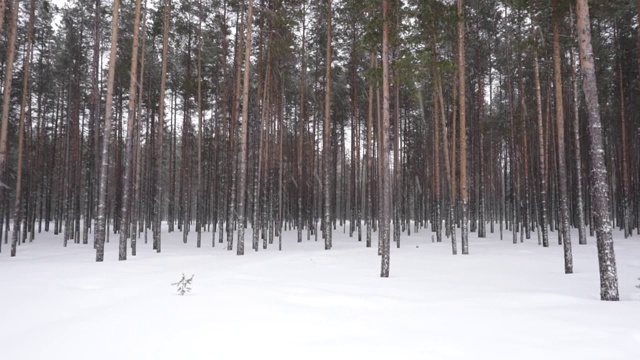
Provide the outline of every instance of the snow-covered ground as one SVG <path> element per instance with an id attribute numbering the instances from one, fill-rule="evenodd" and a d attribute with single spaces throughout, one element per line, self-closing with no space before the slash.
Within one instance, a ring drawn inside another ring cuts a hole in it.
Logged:
<path id="1" fill-rule="evenodd" d="M 432 243 L 430 232 L 424 230 L 409 237 L 403 235 L 401 248 L 392 247 L 390 279 L 379 278 L 380 262 L 375 250 L 345 235 L 340 227 L 334 233 L 334 248 L 325 252 L 323 243 L 305 240 L 298 245 L 295 231 L 285 233 L 281 253 L 275 244 L 257 253 L 251 250 L 250 229 L 247 233 L 246 254 L 240 258 L 219 244 L 211 248 L 210 233 L 204 233 L 204 248 L 195 248 L 195 232 L 185 245 L 179 232 L 163 236 L 163 253 L 157 254 L 140 240 L 138 255 L 123 262 L 117 260 L 117 239 L 113 234 L 103 263 L 95 263 L 93 246 L 72 244 L 63 249 L 61 236 L 41 234 L 34 243 L 19 246 L 17 258 L 9 258 L 9 248 L 3 245 L 0 261 L 0 359 L 92 359 L 360 359 L 640 359 L 640 288 L 640 236 L 624 240 L 618 232 L 615 241 L 621 302 L 600 302 L 595 238 L 589 238 L 589 245 L 579 246 L 574 233 L 574 275 L 563 274 L 562 247 L 557 245 L 556 234 L 551 232 L 552 246 L 547 249 L 538 246 L 536 238 L 514 245 L 508 232 L 502 242 L 496 233 L 483 240 L 470 233 L 470 256 L 451 256 L 450 242 Z M 192 293 L 180 297 L 172 284 L 184 274 L 194 276 Z"/>

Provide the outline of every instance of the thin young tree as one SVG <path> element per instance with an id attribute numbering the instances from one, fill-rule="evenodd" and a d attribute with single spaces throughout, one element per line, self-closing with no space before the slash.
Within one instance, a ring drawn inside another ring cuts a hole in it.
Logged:
<path id="1" fill-rule="evenodd" d="M 591 30 L 588 0 L 576 0 L 578 39 L 580 54 L 580 61 L 583 81 L 582 85 L 588 114 L 590 141 L 590 177 L 594 224 L 596 232 L 600 279 L 600 294 L 603 301 L 619 301 L 617 272 L 612 233 L 612 225 L 610 217 L 610 207 L 609 188 L 607 182 L 607 172 L 604 155 L 605 151 L 596 77 L 594 54 L 591 42 Z"/>

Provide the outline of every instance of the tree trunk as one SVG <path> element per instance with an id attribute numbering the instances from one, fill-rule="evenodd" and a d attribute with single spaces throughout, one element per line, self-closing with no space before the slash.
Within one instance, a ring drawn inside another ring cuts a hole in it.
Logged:
<path id="1" fill-rule="evenodd" d="M 35 0 L 30 0 L 30 7 L 28 31 L 26 48 L 27 50 L 24 60 L 23 71 L 23 78 L 22 95 L 19 119 L 18 148 L 17 149 L 18 153 L 17 168 L 14 209 L 14 225 L 12 237 L 11 256 L 16 256 L 16 246 L 18 242 L 18 238 L 22 216 L 21 194 L 22 190 L 22 172 L 25 123 L 26 104 L 28 95 L 30 79 L 30 72 L 32 52 L 32 48 L 33 27 L 35 7 Z"/>
<path id="2" fill-rule="evenodd" d="M 567 191 L 567 182 L 565 152 L 564 117 L 561 67 L 559 33 L 559 11 L 557 8 L 557 0 L 553 0 L 553 5 L 555 12 L 553 19 L 553 49 L 554 71 L 554 83 L 555 95 L 557 140 L 558 152 L 557 150 L 558 160 L 559 190 L 561 229 L 563 241 L 565 273 L 568 274 L 573 273 L 573 267 L 569 218 Z"/>
<path id="3" fill-rule="evenodd" d="M 297 136 L 297 220 L 297 241 L 302 243 L 303 213 L 302 209 L 303 203 L 302 199 L 303 195 L 303 169 L 302 165 L 303 161 L 303 137 L 305 129 L 306 100 L 305 95 L 306 86 L 305 82 L 306 76 L 306 55 L 305 51 L 306 41 L 306 0 L 305 0 L 302 5 L 303 20 L 302 18 L 301 59 L 300 86 L 300 100 Z"/>
<path id="4" fill-rule="evenodd" d="M 332 0 L 327 0 L 327 18 L 326 29 L 327 33 L 326 52 L 325 87 L 323 135 L 323 150 L 322 154 L 323 162 L 323 182 L 324 204 L 324 232 L 323 236 L 325 244 L 325 250 L 331 249 L 332 245 L 331 210 L 330 176 L 331 168 L 331 100 L 331 67 L 332 63 L 331 28 L 331 16 L 332 18 L 331 6 Z"/>
<path id="5" fill-rule="evenodd" d="M 366 247 L 371 247 L 372 228 L 373 216 L 372 195 L 373 185 L 373 105 L 374 91 L 373 80 L 369 80 L 368 97 L 367 133 L 366 138 L 366 169 L 365 184 L 366 194 L 365 217 L 367 225 L 366 226 Z M 375 69 L 375 56 L 373 51 L 370 56 L 370 69 Z"/>
<path id="6" fill-rule="evenodd" d="M 161 251 L 161 234 L 162 204 L 163 146 L 162 146 L 164 134 L 164 105 L 166 86 L 166 78 L 168 58 L 168 47 L 171 5 L 171 0 L 164 0 L 163 9 L 163 42 L 159 100 L 158 111 L 158 119 L 156 139 L 156 160 L 155 164 L 156 168 L 156 185 L 154 221 L 153 242 L 154 247 L 159 254 Z"/>
<path id="7" fill-rule="evenodd" d="M 119 0 L 114 0 L 112 18 L 112 24 L 111 43 L 108 72 L 107 91 L 105 109 L 105 115 L 104 136 L 102 146 L 102 153 L 99 188 L 99 195 L 97 221 L 97 227 L 95 235 L 96 251 L 96 261 L 101 262 L 104 258 L 104 247 L 106 234 L 107 212 L 107 182 L 109 175 L 109 150 L 112 120 L 113 86 L 115 74 L 116 62 L 116 55 L 118 35 Z"/>
<path id="8" fill-rule="evenodd" d="M 467 149 L 466 126 L 466 96 L 465 47 L 464 0 L 457 0 L 458 22 L 458 65 L 459 115 L 460 149 L 459 153 L 460 159 L 460 194 L 462 219 L 461 236 L 462 255 L 466 255 L 469 253 L 468 244 L 468 227 L 467 210 L 468 204 L 467 181 Z"/>
<path id="9" fill-rule="evenodd" d="M 586 235 L 583 197 L 582 178 L 582 170 L 580 130 L 580 117 L 579 106 L 580 102 L 578 86 L 578 77 L 577 64 L 580 60 L 575 58 L 577 54 L 574 53 L 574 46 L 571 46 L 570 50 L 571 62 L 571 68 L 573 92 L 573 108 L 574 112 L 573 123 L 573 130 L 575 149 L 575 163 L 576 183 L 577 203 L 578 219 L 579 241 L 579 245 L 586 245 L 587 243 Z M 571 9 L 571 38 L 575 40 L 573 13 L 573 9 Z"/>
<path id="10" fill-rule="evenodd" d="M 7 149 L 8 127 L 9 114 L 11 106 L 10 100 L 13 76 L 13 68 L 16 49 L 15 48 L 17 32 L 17 22 L 19 15 L 19 0 L 15 0 L 11 8 L 10 20 L 9 38 L 6 53 L 6 68 L 4 73 L 2 117 L 0 127 L 0 183 L 5 184 L 5 174 L 7 158 Z M 5 186 L 0 186 L 0 198 L 4 197 Z"/>
<path id="11" fill-rule="evenodd" d="M 203 199 L 204 194 L 202 174 L 202 147 L 203 125 L 202 94 L 202 42 L 202 18 L 203 14 L 201 0 L 198 3 L 198 17 L 199 21 L 198 26 L 198 38 L 197 61 L 197 102 L 198 120 L 197 155 L 197 175 L 198 179 L 196 197 L 196 220 L 197 248 L 201 247 L 202 229 L 201 231 L 203 215 Z"/>
<path id="12" fill-rule="evenodd" d="M 245 41 L 245 62 L 244 67 L 243 90 L 242 120 L 239 147 L 239 165 L 238 189 L 237 196 L 238 238 L 237 255 L 244 255 L 244 249 L 245 198 L 247 158 L 247 151 L 249 92 L 249 80 L 251 68 L 251 57 L 253 4 L 253 0 L 249 0 L 247 15 L 247 27 Z"/>
<path id="13" fill-rule="evenodd" d="M 141 6 L 141 0 L 136 0 L 135 7 L 132 53 L 130 71 L 129 102 L 127 119 L 126 152 L 124 161 L 125 167 L 122 180 L 123 186 L 123 192 L 121 208 L 121 218 L 119 238 L 119 260 L 126 260 L 127 254 L 127 239 L 129 231 L 129 217 L 130 203 L 129 199 L 131 191 L 131 177 L 132 171 L 134 131 L 135 121 L 137 81 L 138 48 L 139 25 Z"/>
<path id="14" fill-rule="evenodd" d="M 389 128 L 390 124 L 390 115 L 389 104 L 390 100 L 389 67 L 389 21 L 388 16 L 389 8 L 388 0 L 383 0 L 383 12 L 382 67 L 383 96 L 382 107 L 382 115 L 380 147 L 381 168 L 380 171 L 381 175 L 380 180 L 381 184 L 380 209 L 380 239 L 382 247 L 381 270 L 381 277 L 389 277 L 390 253 L 390 234 L 391 212 L 391 189 L 390 150 Z"/>
<path id="15" fill-rule="evenodd" d="M 536 108 L 537 118 L 539 155 L 540 177 L 540 203 L 541 221 L 540 226 L 542 233 L 542 239 L 543 247 L 548 247 L 549 243 L 547 225 L 548 221 L 547 206 L 547 189 L 545 167 L 546 158 L 544 136 L 543 121 L 541 97 L 541 91 L 539 73 L 539 65 L 537 52 L 534 52 L 534 77 L 536 96 Z"/>
<path id="16" fill-rule="evenodd" d="M 597 87 L 594 56 L 591 41 L 591 35 L 588 0 L 576 0 L 577 24 L 581 67 L 583 78 L 583 90 L 586 103 L 589 122 L 591 167 L 590 172 L 592 205 L 593 205 L 594 226 L 596 230 L 600 277 L 600 288 L 601 300 L 610 301 L 619 301 L 617 273 L 610 216 L 609 188 L 607 184 L 607 170 L 605 164 L 604 143 Z"/>

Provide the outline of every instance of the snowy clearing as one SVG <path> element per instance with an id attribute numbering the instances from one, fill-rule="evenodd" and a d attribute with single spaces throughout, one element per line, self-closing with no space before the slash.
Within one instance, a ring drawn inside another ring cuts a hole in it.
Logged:
<path id="1" fill-rule="evenodd" d="M 375 246 L 371 249 L 345 235 L 340 227 L 334 233 L 333 249 L 325 252 L 323 242 L 305 241 L 296 244 L 296 231 L 286 232 L 281 253 L 275 244 L 256 253 L 251 248 L 251 231 L 246 232 L 246 254 L 240 258 L 220 244 L 211 249 L 211 233 L 203 233 L 203 248 L 195 248 L 195 231 L 184 245 L 181 233 L 163 234 L 163 253 L 157 254 L 141 239 L 137 256 L 120 263 L 117 259 L 117 236 L 106 246 L 105 263 L 95 263 L 93 246 L 72 244 L 63 249 L 62 236 L 42 235 L 32 243 L 19 246 L 17 258 L 10 258 L 7 246 L 0 255 L 0 346 L 3 359 L 252 359 L 513 359 L 636 359 L 640 357 L 640 278 L 640 240 L 637 235 L 626 240 L 617 232 L 615 242 L 621 302 L 600 302 L 595 237 L 585 246 L 577 246 L 577 232 L 573 238 L 575 274 L 564 275 L 562 247 L 557 245 L 557 233 L 550 233 L 551 248 L 538 247 L 536 237 L 514 246 L 507 231 L 502 242 L 496 233 L 485 239 L 477 239 L 475 233 L 470 234 L 470 256 L 451 256 L 450 242 L 431 243 L 431 233 L 425 230 L 402 239 L 402 248 L 391 247 L 391 278 L 379 278 L 380 262 Z M 171 285 L 183 275 L 195 274 L 192 292 L 181 297 Z"/>

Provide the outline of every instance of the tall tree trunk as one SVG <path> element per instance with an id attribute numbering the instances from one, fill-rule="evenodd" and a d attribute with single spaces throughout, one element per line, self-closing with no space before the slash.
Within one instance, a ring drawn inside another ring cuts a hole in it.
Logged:
<path id="1" fill-rule="evenodd" d="M 332 17 L 331 5 L 332 1 L 327 0 L 327 12 L 326 29 L 327 33 L 326 52 L 325 89 L 323 136 L 323 150 L 322 154 L 323 162 L 323 182 L 324 204 L 324 232 L 323 236 L 325 243 L 325 250 L 331 249 L 332 245 L 331 210 L 330 175 L 331 169 L 331 77 L 332 55 L 331 17 Z"/>
<path id="2" fill-rule="evenodd" d="M 197 61 L 197 105 L 198 117 L 197 158 L 197 175 L 198 179 L 196 201 L 196 221 L 197 247 L 201 247 L 201 242 L 202 236 L 201 231 L 203 215 L 203 198 L 204 194 L 202 174 L 202 147 L 203 125 L 202 94 L 202 43 L 202 16 L 203 16 L 201 0 L 198 1 L 198 38 Z"/>
<path id="3" fill-rule="evenodd" d="M 441 106 L 438 101 L 437 90 L 434 85 L 433 106 L 434 125 L 433 129 L 434 143 L 434 154 L 433 158 L 434 170 L 434 193 L 435 217 L 434 230 L 436 233 L 436 240 L 438 243 L 442 242 L 442 230 L 441 205 L 443 197 L 442 196 L 441 186 L 440 155 L 440 122 L 439 107 Z M 421 113 L 424 114 L 424 109 L 421 103 Z"/>
<path id="4" fill-rule="evenodd" d="M 155 164 L 156 168 L 156 185 L 154 221 L 153 242 L 154 247 L 159 254 L 161 251 L 161 231 L 162 209 L 163 150 L 164 124 L 164 105 L 166 86 L 166 78 L 168 58 L 168 47 L 171 5 L 171 0 L 164 0 L 163 9 L 163 42 L 159 100 L 158 111 L 158 119 L 156 139 L 156 160 Z"/>
<path id="5" fill-rule="evenodd" d="M 303 203 L 302 199 L 303 195 L 303 169 L 302 165 L 303 159 L 303 140 L 305 128 L 306 112 L 306 100 L 305 95 L 306 86 L 305 82 L 306 76 L 306 55 L 305 51 L 306 41 L 306 0 L 302 3 L 302 11 L 303 15 L 302 24 L 301 66 L 300 79 L 300 100 L 297 137 L 297 232 L 298 236 L 297 241 L 302 242 L 303 214 Z"/>
<path id="6" fill-rule="evenodd" d="M 542 233 L 542 239 L 543 247 L 548 247 L 549 243 L 547 225 L 548 221 L 547 206 L 547 192 L 546 175 L 545 171 L 546 167 L 546 158 L 544 136 L 540 81 L 539 74 L 539 64 L 537 52 L 534 52 L 534 77 L 536 96 L 536 105 L 538 138 L 540 175 L 540 203 L 541 221 L 540 226 Z"/>
<path id="7" fill-rule="evenodd" d="M 237 255 L 244 255 L 244 234 L 245 212 L 245 197 L 246 179 L 247 157 L 247 151 L 249 92 L 249 80 L 251 68 L 251 57 L 253 4 L 253 0 L 249 0 L 247 15 L 247 27 L 245 41 L 245 57 L 243 85 L 243 91 L 242 120 L 239 147 L 239 165 L 238 169 L 239 173 L 238 182 L 237 202 L 238 232 L 238 238 Z"/>
<path id="8" fill-rule="evenodd" d="M 242 31 L 242 24 L 239 19 L 239 12 L 236 18 L 236 43 L 234 59 L 235 67 L 235 83 L 232 103 L 232 107 L 229 128 L 229 148 L 228 146 L 229 165 L 228 206 L 228 215 L 226 227 L 227 237 L 227 250 L 233 250 L 233 232 L 237 217 L 236 208 L 236 180 L 237 160 L 235 144 L 236 138 L 236 125 L 238 118 L 241 78 L 241 54 L 243 39 L 241 35 Z"/>
<path id="9" fill-rule="evenodd" d="M 365 216 L 367 225 L 366 234 L 366 247 L 371 247 L 372 226 L 373 218 L 372 189 L 373 191 L 373 118 L 374 86 L 373 80 L 369 80 L 368 97 L 367 133 L 366 138 L 366 171 L 365 182 L 366 196 Z M 375 69 L 375 57 L 374 52 L 371 52 L 370 59 L 370 69 Z"/>
<path id="10" fill-rule="evenodd" d="M 119 0 L 114 0 L 112 16 L 112 24 L 111 43 L 108 72 L 107 91 L 105 109 L 105 115 L 104 136 L 102 146 L 102 153 L 99 188 L 99 195 L 97 221 L 97 227 L 95 235 L 96 251 L 96 261 L 101 262 L 104 258 L 104 246 L 106 234 L 107 212 L 107 182 L 109 175 L 109 150 L 112 120 L 113 86 L 115 74 L 116 62 L 116 54 L 118 35 Z"/>
<path id="11" fill-rule="evenodd" d="M 18 238 L 22 216 L 21 194 L 22 190 L 22 171 L 25 124 L 26 105 L 29 90 L 31 61 L 32 53 L 32 48 L 33 27 L 35 7 L 35 0 L 30 0 L 30 6 L 28 32 L 26 45 L 27 49 L 23 65 L 23 74 L 22 95 L 19 119 L 18 148 L 17 147 L 18 154 L 16 176 L 15 198 L 14 207 L 14 225 L 12 237 L 11 252 L 11 256 L 16 256 L 16 246 L 18 242 Z"/>
<path id="12" fill-rule="evenodd" d="M 85 236 L 88 242 L 88 229 L 91 225 L 91 220 L 95 210 L 95 183 L 97 173 L 98 155 L 97 147 L 99 143 L 99 121 L 101 112 L 100 107 L 101 103 L 100 98 L 99 80 L 100 66 L 100 41 L 101 43 L 100 30 L 101 9 L 100 0 L 96 0 L 94 7 L 94 29 L 92 68 L 92 80 L 90 118 L 89 141 L 89 149 L 88 154 L 89 162 L 87 178 L 88 185 L 87 188 L 87 197 L 88 201 L 85 205 Z M 96 245 L 94 237 L 94 249 Z M 98 228 L 95 225 L 94 229 Z"/>
<path id="13" fill-rule="evenodd" d="M 393 228 L 394 238 L 397 248 L 400 248 L 400 242 L 401 228 L 400 224 L 401 200 L 400 167 L 401 169 L 400 158 L 400 129 L 401 125 L 400 114 L 400 88 L 399 73 L 396 69 L 395 74 L 394 105 L 395 118 L 394 153 L 394 157 L 393 190 L 393 214 L 394 218 L 393 222 L 394 226 Z"/>
<path id="14" fill-rule="evenodd" d="M 382 247 L 381 268 L 381 277 L 389 277 L 390 253 L 390 234 L 391 212 L 391 189 L 390 150 L 389 128 L 390 124 L 390 115 L 389 104 L 390 100 L 389 61 L 389 21 L 388 16 L 389 8 L 388 0 L 383 0 L 382 7 L 383 14 L 382 51 L 382 84 L 383 88 L 381 133 L 382 137 L 379 144 L 381 163 L 382 168 L 380 170 L 381 176 L 380 180 L 381 184 L 380 209 L 380 239 Z"/>
<path id="15" fill-rule="evenodd" d="M 557 4 L 557 0 L 553 0 L 553 5 L 555 13 L 553 17 L 553 49 L 554 71 L 554 83 L 555 95 L 557 135 L 558 157 L 559 193 L 560 205 L 561 229 L 563 241 L 565 273 L 568 274 L 573 273 L 573 267 L 569 218 L 567 191 L 567 182 L 565 152 L 564 117 L 561 67 L 559 33 L 559 18 L 560 16 Z"/>
<path id="16" fill-rule="evenodd" d="M 484 128 L 484 99 L 485 91 L 484 75 L 481 69 L 478 80 L 478 111 L 479 153 L 478 172 L 479 176 L 478 183 L 478 210 L 479 214 L 478 219 L 478 238 L 486 238 L 485 209 L 485 182 L 490 182 L 486 177 L 485 163 Z"/>
<path id="17" fill-rule="evenodd" d="M 627 141 L 627 117 L 625 111 L 625 99 L 624 83 L 622 67 L 622 61 L 618 55 L 618 73 L 620 100 L 620 130 L 622 158 L 621 165 L 622 179 L 622 197 L 621 201 L 622 209 L 622 227 L 625 238 L 631 236 L 631 200 L 630 202 L 631 182 L 629 168 L 629 153 Z M 619 54 L 623 52 L 619 44 L 619 40 L 618 38 L 618 48 Z M 616 37 L 620 36 L 618 33 Z"/>
<path id="18" fill-rule="evenodd" d="M 454 219 L 455 189 L 455 168 L 449 152 L 450 147 L 449 142 L 448 131 L 446 125 L 446 117 L 444 107 L 444 99 L 442 87 L 442 83 L 440 70 L 437 70 L 436 75 L 435 84 L 440 113 L 435 115 L 440 117 L 439 118 L 443 145 L 444 161 L 449 193 L 449 207 L 448 216 L 449 230 L 451 238 L 452 252 L 453 256 L 457 254 L 457 244 L 456 240 Z M 452 121 L 452 126 L 455 127 L 455 125 Z"/>
<path id="19" fill-rule="evenodd" d="M 130 203 L 129 199 L 131 191 L 131 179 L 133 156 L 133 148 L 136 105 L 138 50 L 139 24 L 141 7 L 141 0 L 136 0 L 135 7 L 132 53 L 130 71 L 129 102 L 127 119 L 126 152 L 124 161 L 125 167 L 122 180 L 123 186 L 123 192 L 121 208 L 121 217 L 119 239 L 119 260 L 126 260 L 127 254 L 127 239 L 129 231 L 129 217 Z"/>
<path id="20" fill-rule="evenodd" d="M 11 106 L 10 100 L 13 76 L 13 68 L 16 49 L 15 48 L 17 32 L 17 22 L 19 14 L 19 0 L 14 0 L 14 4 L 11 6 L 10 21 L 9 38 L 6 53 L 6 63 L 4 75 L 2 117 L 0 127 L 0 185 L 3 185 L 5 181 L 5 174 L 7 158 L 7 149 L 8 127 L 9 114 Z M 0 187 L 0 198 L 2 198 L 6 185 Z"/>
<path id="21" fill-rule="evenodd" d="M 142 227 L 137 224 L 142 224 L 141 187 L 142 180 L 141 178 L 142 156 L 141 130 L 142 128 L 142 110 L 144 83 L 145 57 L 146 51 L 146 26 L 147 0 L 145 0 L 144 10 L 142 17 L 142 35 L 143 33 L 141 48 L 142 52 L 141 57 L 139 84 L 137 107 L 137 112 L 136 116 L 137 120 L 136 137 L 136 169 L 134 191 L 134 199 L 136 219 L 133 225 L 135 230 L 131 237 L 132 256 L 136 256 L 137 250 L 137 240 L 138 236 L 142 231 Z"/>
<path id="22" fill-rule="evenodd" d="M 605 164 L 604 143 L 597 87 L 594 56 L 591 40 L 591 35 L 588 0 L 576 0 L 577 23 L 580 54 L 580 60 L 583 79 L 583 88 L 589 121 L 591 167 L 590 174 L 594 224 L 596 231 L 599 264 L 601 300 L 612 301 L 619 301 L 617 271 L 613 244 L 612 227 L 610 216 L 609 188 L 607 184 L 607 170 Z"/>
<path id="23" fill-rule="evenodd" d="M 0 0 L 0 36 L 3 35 L 4 29 L 4 21 L 6 6 L 6 0 Z"/>
<path id="24" fill-rule="evenodd" d="M 583 245 L 587 244 L 585 225 L 585 213 L 583 200 L 582 175 L 582 159 L 580 133 L 580 115 L 579 108 L 580 100 L 578 86 L 578 78 L 577 63 L 579 63 L 579 59 L 575 59 L 577 55 L 574 51 L 574 45 L 570 47 L 571 64 L 571 69 L 573 93 L 573 109 L 574 113 L 573 122 L 573 129 L 575 153 L 575 162 L 576 184 L 578 218 L 579 244 Z M 571 38 L 576 40 L 573 13 L 573 9 L 571 9 Z"/>
<path id="25" fill-rule="evenodd" d="M 462 254 L 465 255 L 469 253 L 468 244 L 468 225 L 467 212 L 468 203 L 467 180 L 467 149 L 466 126 L 466 94 L 465 47 L 464 0 L 457 0 L 458 22 L 458 64 L 459 116 L 460 148 L 459 154 L 460 158 L 460 194 L 462 219 L 461 236 L 461 240 Z"/>

